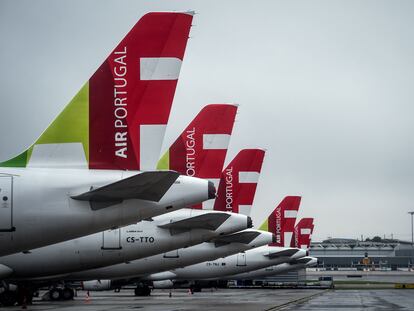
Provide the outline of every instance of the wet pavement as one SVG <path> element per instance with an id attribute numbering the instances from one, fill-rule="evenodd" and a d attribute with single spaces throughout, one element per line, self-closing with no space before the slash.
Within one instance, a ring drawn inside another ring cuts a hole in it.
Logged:
<path id="1" fill-rule="evenodd" d="M 78 292 L 78 296 L 72 301 L 68 301 L 56 302 L 35 300 L 33 305 L 28 307 L 28 310 L 54 310 L 77 311 L 104 311 L 114 310 L 118 311 L 131 310 L 160 311 L 202 310 L 213 311 L 246 311 L 267 310 L 275 306 L 284 304 L 294 300 L 310 296 L 323 291 L 321 290 L 305 290 L 285 289 L 281 290 L 267 289 L 221 289 L 212 291 L 208 289 L 191 295 L 185 290 L 173 290 L 170 298 L 168 290 L 155 290 L 150 297 L 135 297 L 132 290 L 123 290 L 119 293 L 109 292 L 92 292 L 89 299 L 86 298 L 86 293 L 82 291 Z M 11 308 L 0 308 L 0 310 L 21 310 L 21 306 Z"/>
<path id="2" fill-rule="evenodd" d="M 284 308 L 278 308 L 275 310 L 333 310 L 342 311 L 351 310 L 355 311 L 362 310 L 414 310 L 414 290 L 401 290 L 393 289 L 391 290 L 339 290 L 329 291 L 321 295 L 319 295 L 307 301 Z"/>
<path id="3" fill-rule="evenodd" d="M 414 283 L 414 272 L 404 271 L 306 271 L 306 280 L 318 280 L 319 277 L 331 276 L 335 281 L 353 281 L 376 282 L 401 283 Z"/>
<path id="4" fill-rule="evenodd" d="M 52 302 L 35 299 L 33 306 L 29 306 L 28 310 L 98 311 L 102 310 L 107 311 L 114 310 L 118 311 L 131 310 L 160 311 L 202 310 L 213 311 L 235 311 L 308 310 L 334 310 L 338 311 L 353 310 L 414 310 L 414 290 L 397 290 L 393 289 L 379 290 L 338 290 L 296 289 L 221 289 L 213 291 L 207 290 L 191 295 L 185 290 L 173 290 L 170 298 L 168 290 L 155 290 L 150 297 L 135 297 L 132 290 L 123 290 L 119 293 L 111 292 L 91 292 L 89 299 L 83 291 L 78 292 L 78 296 L 72 301 Z M 0 308 L 2 310 L 21 310 L 21 306 L 11 308 Z"/>

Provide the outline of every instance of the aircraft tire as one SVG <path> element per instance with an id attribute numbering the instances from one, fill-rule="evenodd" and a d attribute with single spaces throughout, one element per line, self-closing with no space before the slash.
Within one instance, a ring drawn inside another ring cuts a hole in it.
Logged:
<path id="1" fill-rule="evenodd" d="M 9 306 L 13 306 L 16 304 L 17 300 L 17 293 L 8 290 L 0 294 L 0 304 L 7 307 Z"/>
<path id="2" fill-rule="evenodd" d="M 200 292 L 202 291 L 202 287 L 199 285 L 193 285 L 191 288 L 193 292 Z"/>
<path id="3" fill-rule="evenodd" d="M 73 300 L 74 296 L 74 290 L 71 288 L 65 287 L 62 291 L 62 299 L 65 300 Z"/>
<path id="4" fill-rule="evenodd" d="M 134 292 L 135 296 L 150 296 L 151 294 L 151 290 L 149 286 L 140 286 L 136 288 L 135 288 Z"/>
<path id="5" fill-rule="evenodd" d="M 57 301 L 62 299 L 63 295 L 63 291 L 62 290 L 57 288 L 54 288 L 49 291 L 50 300 L 51 299 L 53 301 Z"/>

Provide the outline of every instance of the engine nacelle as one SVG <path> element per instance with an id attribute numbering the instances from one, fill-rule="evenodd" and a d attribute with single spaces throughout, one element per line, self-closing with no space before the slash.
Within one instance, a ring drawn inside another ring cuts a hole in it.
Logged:
<path id="1" fill-rule="evenodd" d="M 160 281 L 153 281 L 153 288 L 158 289 L 165 289 L 172 288 L 174 285 L 173 281 L 169 280 L 162 280 Z"/>
<path id="2" fill-rule="evenodd" d="M 92 281 L 88 281 L 82 282 L 82 286 L 83 290 L 92 291 L 99 291 L 110 290 L 111 288 L 111 280 L 90 280 Z"/>

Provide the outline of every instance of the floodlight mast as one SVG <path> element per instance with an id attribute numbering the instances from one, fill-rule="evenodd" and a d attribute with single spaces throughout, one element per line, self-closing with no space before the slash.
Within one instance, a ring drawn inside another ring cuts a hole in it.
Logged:
<path id="1" fill-rule="evenodd" d="M 411 215 L 411 233 L 412 247 L 414 247 L 414 232 L 413 221 L 414 211 L 409 212 L 407 213 Z"/>

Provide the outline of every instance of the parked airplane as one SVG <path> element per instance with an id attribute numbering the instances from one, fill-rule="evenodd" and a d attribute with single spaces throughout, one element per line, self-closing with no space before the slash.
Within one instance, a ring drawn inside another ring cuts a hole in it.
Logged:
<path id="1" fill-rule="evenodd" d="M 39 280 L 54 280 L 71 272 L 79 271 L 121 263 L 201 243 L 218 236 L 233 233 L 251 227 L 251 220 L 248 216 L 220 212 L 185 209 L 155 217 L 149 221 L 145 221 L 119 229 L 110 230 L 32 250 L 33 251 L 0 257 L 0 264 L 8 268 L 8 275 L 2 274 L 9 282 L 16 283 Z M 176 163 L 183 163 L 180 168 L 177 164 L 174 168 L 185 174 L 189 166 L 185 163 L 191 163 L 192 175 L 198 177 L 199 173 L 207 171 L 206 167 L 212 167 L 209 171 L 211 177 L 220 176 L 221 171 L 218 167 L 223 166 L 230 136 L 232 132 L 237 106 L 229 104 L 215 104 L 204 107 L 190 124 L 172 145 L 168 152 L 169 157 Z M 70 288 L 65 288 L 61 291 L 53 291 L 53 295 L 60 294 L 69 297 L 74 296 Z M 228 137 L 223 144 L 223 135 Z M 165 155 L 162 160 L 166 164 Z"/>
<path id="2" fill-rule="evenodd" d="M 150 220 L 146 220 L 118 229 L 106 231 L 73 240 L 51 245 L 26 252 L 0 257 L 1 266 L 9 268 L 9 275 L 4 275 L 3 280 L 14 282 L 43 280 L 52 279 L 56 280 L 70 273 L 89 269 L 93 269 L 130 261 L 198 244 L 224 235 L 231 234 L 250 227 L 252 223 L 250 217 L 233 213 L 214 211 L 206 211 L 187 208 L 155 217 Z"/>
<path id="3" fill-rule="evenodd" d="M 233 275 L 228 279 L 235 280 L 256 280 L 277 275 L 278 274 L 288 273 L 287 272 L 315 266 L 318 262 L 317 258 L 313 257 L 306 256 L 289 262 L 281 263 L 283 264 L 274 265 L 264 268 L 249 272 Z"/>
<path id="4" fill-rule="evenodd" d="M 212 261 L 208 261 L 169 271 L 169 279 L 174 281 L 220 279 L 226 278 L 231 279 L 233 275 L 257 270 L 262 268 L 287 262 L 292 262 L 307 255 L 307 252 L 298 248 L 284 247 L 283 246 L 281 238 L 289 236 L 287 233 L 293 232 L 295 221 L 301 198 L 296 196 L 287 196 L 282 201 L 271 214 L 260 229 L 266 229 L 274 234 L 276 238 L 275 242 L 270 244 Z M 147 280 L 155 281 L 166 275 L 164 272 L 146 277 Z M 290 242 L 285 239 L 283 243 L 290 245 Z"/>
<path id="5" fill-rule="evenodd" d="M 142 287 L 142 281 L 148 281 L 154 279 L 150 276 L 155 275 L 161 280 L 169 280 L 172 275 L 168 270 L 189 265 L 207 260 L 213 260 L 220 257 L 240 252 L 242 250 L 246 250 L 265 245 L 272 241 L 273 237 L 271 233 L 258 230 L 248 229 L 207 242 L 190 247 L 172 251 L 162 254 L 132 261 L 127 264 L 122 264 L 91 270 L 74 273 L 67 277 L 68 280 L 90 280 L 82 282 L 84 290 L 106 290 L 120 287 L 132 283 L 137 283 L 136 295 L 149 295 L 149 288 L 145 283 Z"/>
<path id="6" fill-rule="evenodd" d="M 156 278 L 167 279 L 172 275 L 168 270 L 194 264 L 208 260 L 213 260 L 217 258 L 226 256 L 259 246 L 268 244 L 273 241 L 273 234 L 264 231 L 252 230 L 246 230 L 241 232 L 214 240 L 214 242 L 200 244 L 195 246 L 177 250 L 160 255 L 146 258 L 140 260 L 132 261 L 127 265 L 119 265 L 72 274 L 71 279 L 85 280 L 98 279 L 100 280 L 84 282 L 84 288 L 92 290 L 103 290 L 119 286 L 135 281 L 143 280 L 147 275 L 147 277 L 152 273 L 158 273 Z M 215 208 L 225 205 L 226 200 L 230 205 L 230 198 L 234 202 L 244 203 L 246 205 L 252 204 L 260 171 L 264 156 L 264 151 L 259 149 L 250 149 L 241 151 L 222 173 L 219 185 L 218 196 L 215 202 Z M 136 294 L 149 294 L 149 289 L 146 285 L 141 287 L 137 287 Z M 248 158 L 247 165 L 244 165 L 246 156 Z M 240 186 L 245 183 L 246 188 Z"/>
<path id="7" fill-rule="evenodd" d="M 0 164 L 0 256 L 27 250 L 71 239 L 107 229 L 125 225 L 207 200 L 215 197 L 214 185 L 204 180 L 183 176 L 171 171 L 151 171 L 142 173 L 138 171 L 153 169 L 160 150 L 193 17 L 193 13 L 150 13 L 142 17 L 67 106 L 33 145 L 19 155 Z"/>
<path id="8" fill-rule="evenodd" d="M 274 265 L 253 271 L 248 272 L 234 275 L 230 276 L 232 280 L 255 280 L 288 272 L 314 266 L 317 264 L 317 258 L 306 256 L 290 262 Z M 292 247 L 297 247 L 299 246 L 303 249 L 308 250 L 310 246 L 311 238 L 313 231 L 314 227 L 313 222 L 313 218 L 302 218 L 295 227 L 294 232 L 292 239 Z"/>

